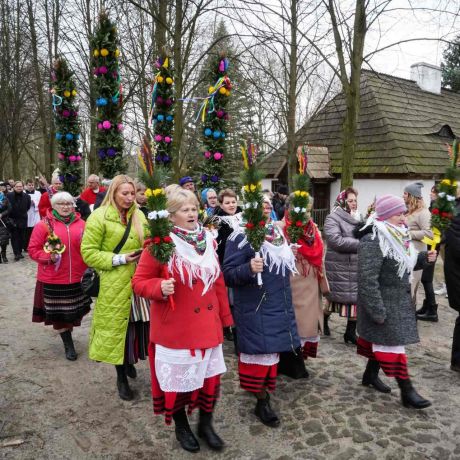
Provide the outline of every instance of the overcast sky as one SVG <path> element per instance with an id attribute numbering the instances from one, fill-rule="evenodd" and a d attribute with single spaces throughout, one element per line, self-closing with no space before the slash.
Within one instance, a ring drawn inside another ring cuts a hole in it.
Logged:
<path id="1" fill-rule="evenodd" d="M 449 12 L 442 13 L 417 10 L 413 11 L 407 11 L 399 10 L 385 14 L 380 23 L 380 32 L 374 27 L 367 40 L 366 53 L 399 41 L 415 38 L 429 38 L 451 40 L 460 33 L 460 23 L 457 16 L 460 6 L 460 0 L 445 2 L 441 0 L 415 0 L 411 3 L 417 8 L 422 7 L 430 7 L 434 9 L 447 9 Z M 442 53 L 447 44 L 437 41 L 416 41 L 395 46 L 376 54 L 370 61 L 371 66 L 378 71 L 410 79 L 410 64 L 423 61 L 435 65 L 440 65 L 442 58 Z M 407 7 L 407 0 L 393 0 L 391 8 Z"/>

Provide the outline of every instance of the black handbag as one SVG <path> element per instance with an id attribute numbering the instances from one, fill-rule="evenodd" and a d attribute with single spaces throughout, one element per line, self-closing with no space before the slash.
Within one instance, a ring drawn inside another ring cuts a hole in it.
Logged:
<path id="1" fill-rule="evenodd" d="M 99 275 L 94 268 L 87 268 L 84 273 L 82 277 L 81 282 L 82 289 L 85 294 L 90 297 L 98 297 L 100 286 L 100 282 Z M 131 225 L 132 219 L 132 215 L 129 220 L 123 236 L 121 240 L 113 251 L 117 255 L 127 240 L 130 232 Z"/>

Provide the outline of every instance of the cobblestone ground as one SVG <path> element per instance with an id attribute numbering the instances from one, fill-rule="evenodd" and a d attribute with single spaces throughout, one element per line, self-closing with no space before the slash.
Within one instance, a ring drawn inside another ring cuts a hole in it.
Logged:
<path id="1" fill-rule="evenodd" d="M 134 402 L 123 402 L 117 397 L 115 369 L 108 365 L 90 362 L 86 355 L 90 316 L 86 317 L 82 326 L 73 333 L 79 358 L 76 362 L 65 361 L 61 340 L 51 329 L 30 322 L 36 266 L 26 256 L 26 260 L 0 267 L 0 458 L 24 459 L 123 459 L 127 458 L 152 459 L 218 458 L 227 459 L 363 459 L 367 460 L 378 459 L 460 459 L 460 375 L 449 370 L 450 345 L 455 314 L 447 307 L 445 298 L 440 298 L 440 323 L 420 323 L 421 344 L 408 348 L 410 370 L 416 387 L 422 395 L 432 400 L 433 406 L 423 412 L 402 408 L 395 382 L 383 379 L 392 386 L 392 394 L 383 395 L 359 385 L 365 361 L 356 355 L 355 347 L 343 344 L 344 320 L 334 316 L 331 322 L 332 336 L 321 340 L 318 358 L 307 361 L 311 378 L 301 381 L 281 378 L 272 402 L 282 417 L 282 426 L 275 430 L 263 426 L 252 413 L 254 400 L 238 387 L 235 358 L 229 343 L 225 344 L 225 358 L 229 370 L 223 379 L 223 394 L 215 413 L 215 426 L 227 443 L 226 451 L 216 454 L 203 445 L 200 453 L 193 455 L 181 450 L 174 438 L 173 427 L 164 427 L 162 419 L 152 415 L 147 362 L 138 366 L 138 378 L 132 383 L 138 395 Z M 197 423 L 195 414 L 191 423 Z"/>

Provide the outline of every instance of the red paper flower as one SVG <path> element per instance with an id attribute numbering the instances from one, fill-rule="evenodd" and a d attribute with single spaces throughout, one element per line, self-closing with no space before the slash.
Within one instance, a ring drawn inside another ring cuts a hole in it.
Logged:
<path id="1" fill-rule="evenodd" d="M 295 225 L 298 227 L 302 227 L 303 225 L 302 221 L 296 221 Z"/>
<path id="2" fill-rule="evenodd" d="M 156 244 L 160 244 L 161 242 L 161 237 L 157 236 L 153 238 L 153 243 Z"/>
<path id="3" fill-rule="evenodd" d="M 449 220 L 452 216 L 452 214 L 448 212 L 441 212 L 441 217 L 445 218 L 449 218 Z"/>
<path id="4" fill-rule="evenodd" d="M 254 228 L 254 224 L 250 222 L 249 222 L 246 224 L 246 228 L 250 230 Z"/>
<path id="5" fill-rule="evenodd" d="M 163 238 L 163 242 L 166 243 L 172 243 L 172 238 L 170 236 L 166 236 L 164 237 Z"/>
<path id="6" fill-rule="evenodd" d="M 432 210 L 432 214 L 439 215 L 440 212 L 439 209 L 435 208 Z"/>
<path id="7" fill-rule="evenodd" d="M 262 221 L 259 222 L 259 226 L 262 227 L 264 227 L 266 223 L 266 222 L 262 220 Z"/>

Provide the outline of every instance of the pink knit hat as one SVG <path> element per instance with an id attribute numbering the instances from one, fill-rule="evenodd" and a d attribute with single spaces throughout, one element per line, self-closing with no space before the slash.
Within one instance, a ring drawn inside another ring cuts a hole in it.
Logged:
<path id="1" fill-rule="evenodd" d="M 401 214 L 403 212 L 407 211 L 407 209 L 403 199 L 397 196 L 392 195 L 388 194 L 377 198 L 375 205 L 376 212 L 378 220 L 386 220 L 391 217 L 397 215 Z"/>

